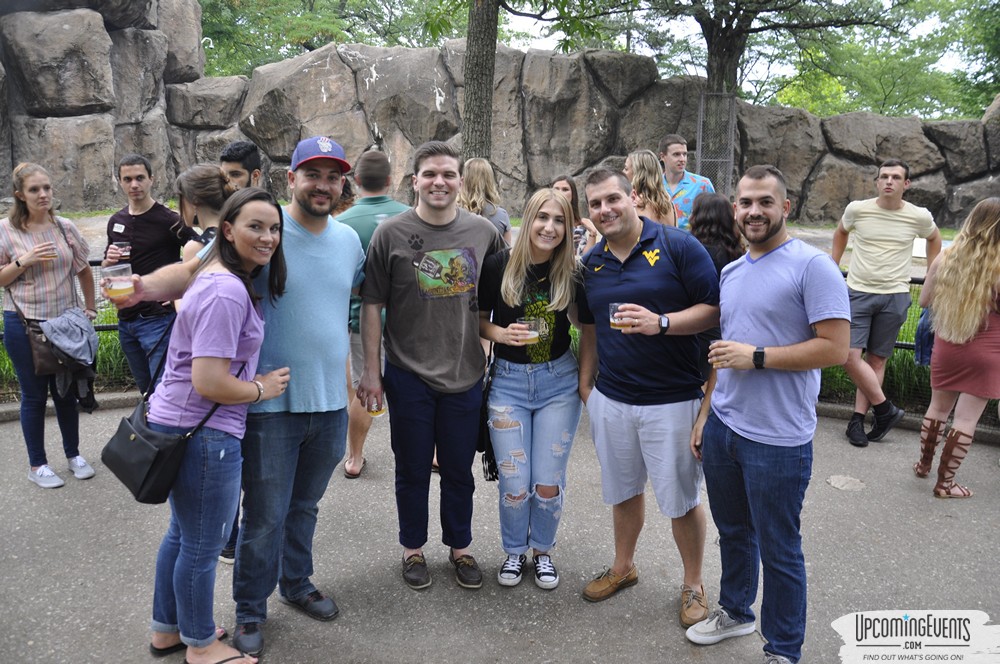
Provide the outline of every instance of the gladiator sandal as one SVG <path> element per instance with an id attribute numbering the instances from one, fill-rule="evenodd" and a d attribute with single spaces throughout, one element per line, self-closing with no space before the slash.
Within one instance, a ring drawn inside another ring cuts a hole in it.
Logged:
<path id="1" fill-rule="evenodd" d="M 974 494 L 966 487 L 956 484 L 953 480 L 972 443 L 972 436 L 952 428 L 947 433 L 938 469 L 938 479 L 933 491 L 936 498 L 968 498 Z"/>
<path id="2" fill-rule="evenodd" d="M 927 478 L 932 467 L 936 447 L 940 441 L 940 435 L 944 428 L 946 423 L 945 421 L 924 417 L 922 422 L 921 429 L 920 447 L 921 455 L 919 461 L 913 465 L 913 470 L 916 476 L 920 478 Z"/>

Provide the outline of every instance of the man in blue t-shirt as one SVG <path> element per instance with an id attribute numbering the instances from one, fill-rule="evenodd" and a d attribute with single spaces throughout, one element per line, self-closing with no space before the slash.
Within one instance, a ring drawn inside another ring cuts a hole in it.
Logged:
<path id="1" fill-rule="evenodd" d="M 621 173 L 602 169 L 592 172 L 586 180 L 586 196 L 592 220 L 604 238 L 583 260 L 586 299 L 578 304 L 583 333 L 580 354 L 580 394 L 587 408 L 601 469 L 603 500 L 613 506 L 615 558 L 610 568 L 588 584 L 582 594 L 587 601 L 602 601 L 639 580 L 633 557 L 644 520 L 644 489 L 649 477 L 661 512 L 669 517 L 684 569 L 679 619 L 687 626 L 702 620 L 708 613 L 701 576 L 706 524 L 700 501 L 701 469 L 689 452 L 688 443 L 702 397 L 696 334 L 718 324 L 718 280 L 710 255 L 692 235 L 639 217 L 631 197 L 631 185 Z"/>
<path id="2" fill-rule="evenodd" d="M 724 267 L 721 279 L 721 339 L 710 346 L 709 359 L 713 367 L 708 394 L 691 437 L 691 453 L 702 461 L 712 515 L 719 532 L 722 569 L 718 609 L 685 632 L 691 642 L 706 645 L 755 632 L 754 604 L 760 563 L 764 562 L 761 625 L 766 662 L 793 664 L 799 660 L 806 626 L 806 570 L 801 546 L 800 515 L 810 476 L 821 368 L 843 363 L 848 355 L 850 339 L 850 308 L 846 286 L 837 265 L 819 250 L 789 236 L 784 222 L 790 209 L 783 174 L 774 166 L 754 166 L 740 179 L 735 207 L 736 221 L 750 248 L 747 256 Z"/>

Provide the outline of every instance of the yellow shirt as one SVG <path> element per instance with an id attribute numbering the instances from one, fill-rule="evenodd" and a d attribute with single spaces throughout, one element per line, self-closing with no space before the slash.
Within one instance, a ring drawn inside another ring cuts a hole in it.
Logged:
<path id="1" fill-rule="evenodd" d="M 909 292 L 913 239 L 926 238 L 934 233 L 936 226 L 929 210 L 904 201 L 901 210 L 887 210 L 879 207 L 874 198 L 850 203 L 845 210 L 841 223 L 847 232 L 855 232 L 847 283 L 850 288 L 861 292 L 882 294 Z"/>

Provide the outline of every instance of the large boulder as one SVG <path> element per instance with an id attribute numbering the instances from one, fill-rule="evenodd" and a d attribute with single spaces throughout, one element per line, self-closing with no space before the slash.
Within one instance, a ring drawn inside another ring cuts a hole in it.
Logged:
<path id="1" fill-rule="evenodd" d="M 166 35 L 159 31 L 129 28 L 110 32 L 112 44 L 110 55 L 116 102 L 114 111 L 117 123 L 137 123 L 157 104 L 163 95 L 163 73 L 166 61 L 168 41 Z"/>
<path id="2" fill-rule="evenodd" d="M 166 110 L 168 120 L 173 124 L 185 127 L 201 129 L 226 129 L 238 123 L 240 110 L 249 87 L 249 79 L 243 76 L 201 78 L 190 83 L 174 84 L 166 86 Z"/>
<path id="3" fill-rule="evenodd" d="M 996 196 L 1000 190 L 1000 176 L 993 174 L 980 179 L 960 184 L 952 187 L 942 217 L 940 225 L 952 227 L 959 227 L 978 202 L 988 197 Z"/>
<path id="4" fill-rule="evenodd" d="M 64 209 L 99 208 L 115 207 L 121 201 L 114 178 L 115 142 L 113 117 L 108 113 L 64 118 L 36 118 L 20 115 L 12 118 L 13 145 L 13 162 L 31 161 L 43 165 L 51 174 L 55 197 L 62 201 Z"/>
<path id="5" fill-rule="evenodd" d="M 167 119 L 162 108 L 158 107 L 149 112 L 139 123 L 116 125 L 115 130 L 115 141 L 116 145 L 115 164 L 128 153 L 140 154 L 151 160 L 153 183 L 152 196 L 158 200 L 165 200 L 175 196 L 174 181 L 178 170 L 172 158 L 171 144 L 169 139 Z M 122 204 L 126 202 L 124 195 L 120 193 L 119 198 Z"/>
<path id="6" fill-rule="evenodd" d="M 987 152 L 989 168 L 993 172 L 1000 171 L 1000 94 L 998 94 L 992 103 L 986 110 L 982 119 L 987 147 Z"/>
<path id="7" fill-rule="evenodd" d="M 771 164 L 782 170 L 788 185 L 788 193 L 793 202 L 793 211 L 797 208 L 804 186 L 817 162 L 827 153 L 820 120 L 804 110 L 778 107 L 759 107 L 741 103 L 738 108 L 738 124 L 741 141 L 742 161 L 737 171 L 742 172 L 753 165 Z"/>
<path id="8" fill-rule="evenodd" d="M 977 121 L 951 121 L 949 122 L 936 122 L 924 124 L 925 133 L 940 150 L 946 161 L 945 171 L 951 181 L 966 181 L 985 174 L 988 169 L 988 162 L 983 122 Z"/>
<path id="9" fill-rule="evenodd" d="M 10 115 L 8 107 L 6 70 L 0 62 L 0 198 L 9 196 L 12 190 L 12 184 L 11 175 L 13 168 L 11 146 L 11 136 Z"/>
<path id="10" fill-rule="evenodd" d="M 859 165 L 833 154 L 826 154 L 815 167 L 813 177 L 806 183 L 803 193 L 803 199 L 797 214 L 797 222 L 809 224 L 835 224 L 840 220 L 847 204 L 851 201 L 875 197 L 876 193 L 873 181 L 877 173 L 877 167 L 873 165 Z"/>
<path id="11" fill-rule="evenodd" d="M 170 152 L 172 159 L 172 168 L 178 174 L 193 165 L 200 163 L 218 163 L 219 157 L 225 146 L 232 142 L 249 140 L 247 136 L 241 132 L 238 125 L 221 130 L 196 130 L 186 129 L 169 124 L 167 131 L 170 143 Z M 266 156 L 262 154 L 262 172 L 266 173 L 269 165 Z"/>
<path id="12" fill-rule="evenodd" d="M 202 77 L 204 73 L 205 57 L 202 47 L 201 6 L 198 0 L 157 0 L 158 24 L 168 37 L 168 51 L 164 79 L 165 83 L 180 83 L 192 81 Z"/>
<path id="13" fill-rule="evenodd" d="M 492 142 L 491 161 L 495 168 L 501 195 L 501 203 L 511 214 L 519 213 L 526 193 L 527 181 L 527 165 L 524 158 L 522 113 L 523 109 L 520 82 L 524 53 L 498 44 L 494 72 L 493 119 L 491 130 Z M 456 88 L 457 106 L 464 120 L 464 72 L 466 48 L 466 41 L 462 39 L 445 42 L 443 50 L 445 62 L 451 72 Z"/>
<path id="14" fill-rule="evenodd" d="M 528 184 L 533 187 L 548 184 L 552 178 L 562 173 L 576 173 L 614 152 L 619 112 L 601 92 L 588 73 L 582 54 L 564 55 L 531 49 L 525 57 L 522 85 L 524 99 L 525 137 L 524 143 L 529 174 Z"/>
<path id="15" fill-rule="evenodd" d="M 911 184 L 905 195 L 905 200 L 921 207 L 927 208 L 932 214 L 939 225 L 945 225 L 946 215 L 942 216 L 947 197 L 947 182 L 943 171 L 938 171 L 911 180 Z"/>
<path id="16" fill-rule="evenodd" d="M 945 159 L 939 150 L 924 134 L 921 121 L 915 117 L 886 117 L 866 112 L 855 112 L 827 118 L 822 121 L 823 130 L 831 152 L 862 163 L 878 164 L 890 158 L 902 159 L 909 164 L 911 178 L 940 169 L 945 166 Z"/>
<path id="17" fill-rule="evenodd" d="M 606 92 L 617 107 L 623 108 L 660 79 L 654 60 L 647 56 L 604 50 L 589 50 L 584 52 L 584 59 L 598 85 Z"/>
<path id="18" fill-rule="evenodd" d="M 689 150 L 696 150 L 697 123 L 700 98 L 705 88 L 705 79 L 685 76 L 656 82 L 623 111 L 619 128 L 616 152 L 624 154 L 639 149 L 649 149 L 657 153 L 660 140 L 668 134 L 679 134 L 687 140 Z"/>
<path id="19" fill-rule="evenodd" d="M 81 115 L 109 111 L 115 104 L 110 56 L 111 42 L 100 15 L 92 10 L 80 9 L 53 13 L 22 12 L 0 17 L 0 39 L 3 43 L 8 74 L 14 86 L 14 93 L 22 99 L 26 111 L 31 115 L 40 117 Z"/>
<path id="20" fill-rule="evenodd" d="M 327 135 L 344 147 L 348 161 L 353 164 L 362 151 L 374 142 L 356 95 L 354 73 L 341 59 L 335 44 L 330 44 L 314 51 L 288 60 L 259 67 L 254 71 L 241 111 L 240 129 L 272 159 L 287 163 L 298 141 L 313 135 Z"/>
<path id="21" fill-rule="evenodd" d="M 433 48 L 410 49 L 373 47 L 353 44 L 337 48 L 342 60 L 353 72 L 357 99 L 363 109 L 373 138 L 394 161 L 408 162 L 414 147 L 430 140 L 448 141 L 460 132 L 460 119 L 455 86 L 441 50 Z"/>
<path id="22" fill-rule="evenodd" d="M 0 15 L 17 12 L 31 11 L 36 12 L 49 12 L 81 8 L 90 9 L 101 14 L 106 24 L 113 29 L 132 27 L 146 29 L 155 27 L 157 21 L 156 0 L 4 0 L 0 5 Z"/>

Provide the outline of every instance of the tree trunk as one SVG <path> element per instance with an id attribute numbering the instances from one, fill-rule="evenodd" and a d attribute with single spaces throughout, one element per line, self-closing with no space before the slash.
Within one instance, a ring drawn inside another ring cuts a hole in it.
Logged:
<path id="1" fill-rule="evenodd" d="M 466 56 L 464 68 L 465 88 L 463 135 L 463 151 L 466 158 L 478 157 L 491 159 L 491 136 L 495 62 L 497 41 L 499 5 L 496 0 L 470 0 Z"/>
<path id="2" fill-rule="evenodd" d="M 746 33 L 733 35 L 724 30 L 720 30 L 712 39 L 706 38 L 708 54 L 707 59 L 707 85 L 710 92 L 725 93 L 738 93 L 738 74 L 739 66 L 745 52 L 748 37 Z"/>

